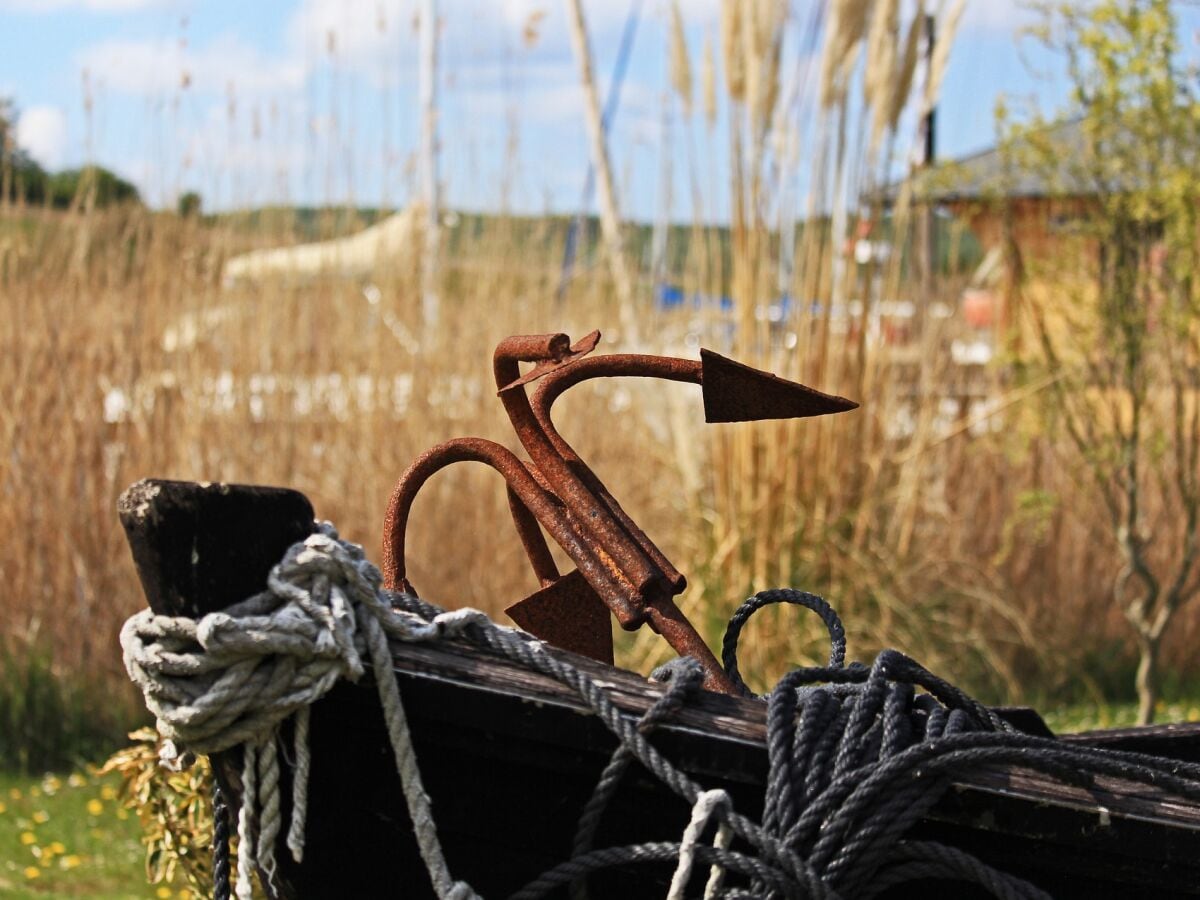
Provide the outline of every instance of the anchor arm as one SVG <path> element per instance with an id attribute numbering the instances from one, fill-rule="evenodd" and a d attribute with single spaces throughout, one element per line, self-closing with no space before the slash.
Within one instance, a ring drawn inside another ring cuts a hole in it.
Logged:
<path id="1" fill-rule="evenodd" d="M 670 596 L 685 589 L 686 581 L 648 536 L 636 525 L 594 473 L 560 435 L 552 422 L 551 409 L 556 399 L 569 388 L 585 380 L 600 377 L 647 377 L 702 385 L 707 422 L 728 422 L 767 418 L 796 418 L 843 411 L 857 407 L 855 402 L 827 394 L 744 365 L 707 350 L 701 350 L 701 361 L 634 354 L 617 354 L 573 361 L 571 365 L 551 370 L 544 375 L 529 404 L 542 433 L 555 450 L 673 584 L 671 593 L 660 592 L 648 599 L 647 614 L 650 625 L 679 653 L 700 659 L 706 671 L 706 685 L 712 689 L 735 692 L 713 654 Z"/>
<path id="2" fill-rule="evenodd" d="M 583 381 L 601 377 L 646 377 L 700 385 L 703 391 L 706 420 L 710 422 L 742 421 L 751 419 L 803 417 L 843 411 L 857 407 L 855 403 L 741 364 L 702 348 L 700 361 L 638 354 L 615 354 L 578 360 L 544 374 L 529 404 L 541 430 L 558 454 L 608 509 L 611 514 L 666 576 L 678 594 L 686 587 L 686 579 L 627 514 L 601 481 L 558 432 L 551 418 L 552 405 L 563 392 Z"/>
<path id="3" fill-rule="evenodd" d="M 622 598 L 623 603 L 609 604 L 621 625 L 627 629 L 637 628 L 645 619 L 643 596 L 656 591 L 673 589 L 671 581 L 627 532 L 584 481 L 557 451 L 533 413 L 524 385 L 554 372 L 565 372 L 587 361 L 582 359 L 599 341 L 599 332 L 593 332 L 572 346 L 564 333 L 508 337 L 497 346 L 493 360 L 493 369 L 499 395 L 514 429 L 537 471 L 570 512 L 572 519 L 622 578 L 633 586 L 633 593 Z M 520 375 L 519 362 L 534 362 L 534 368 L 524 376 Z M 598 593 L 609 603 L 609 596 L 597 587 Z"/>
<path id="4" fill-rule="evenodd" d="M 556 370 L 543 378 L 531 398 L 531 406 L 541 429 L 558 453 L 601 501 L 612 515 L 665 575 L 671 586 L 673 595 L 686 589 L 686 579 L 624 510 L 596 474 L 584 462 L 557 430 L 551 416 L 551 409 L 556 399 L 569 388 L 583 381 L 600 377 L 649 377 L 688 383 L 700 383 L 701 364 L 690 360 L 631 354 L 616 354 L 582 360 L 571 366 Z"/>
<path id="5" fill-rule="evenodd" d="M 519 516 L 517 527 L 537 576 L 543 584 L 551 575 L 547 561 L 552 565 L 552 558 L 536 524 L 541 523 L 573 560 L 590 583 L 604 588 L 618 598 L 628 594 L 632 588 L 627 584 L 622 584 L 577 532 L 566 513 L 553 496 L 541 488 L 519 458 L 505 447 L 488 440 L 476 438 L 461 438 L 445 442 L 419 456 L 399 480 L 390 498 L 385 518 L 382 565 L 385 583 L 389 589 L 403 590 L 412 588 L 407 579 L 405 553 L 407 524 L 416 495 L 425 482 L 437 472 L 456 462 L 474 461 L 489 465 L 503 476 L 509 489 L 520 503 L 511 505 L 515 516 Z"/>

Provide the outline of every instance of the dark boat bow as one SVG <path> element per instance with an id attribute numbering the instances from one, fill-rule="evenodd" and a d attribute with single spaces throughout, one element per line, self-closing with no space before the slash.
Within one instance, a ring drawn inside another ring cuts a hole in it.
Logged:
<path id="1" fill-rule="evenodd" d="M 576 821 L 617 741 L 577 695 L 561 683 L 460 641 L 405 645 L 394 666 L 450 870 L 486 897 L 506 896 L 569 854 Z M 1043 887 L 1055 896 L 1127 896 L 1136 889 L 1164 897 L 1200 894 L 1200 809 L 1150 787 L 1102 777 L 1088 788 L 1070 786 L 1026 770 L 1001 767 L 959 778 L 916 829 L 917 835 L 943 841 Z M 424 866 L 417 851 L 375 693 L 369 686 L 342 683 L 311 708 L 312 772 L 304 862 L 294 863 L 280 839 L 276 887 L 286 897 L 381 896 L 430 890 Z M 133 486 L 121 499 L 120 513 L 148 600 L 157 614 L 198 618 L 257 592 L 288 546 L 313 532 L 312 506 L 302 494 L 284 489 L 150 480 Z M 688 774 L 708 787 L 725 788 L 740 813 L 760 816 L 767 770 L 765 705 L 703 691 L 654 737 L 655 744 Z M 691 809 L 656 780 L 634 773 L 615 795 L 596 845 L 654 840 L 681 833 Z M 1188 725 L 1063 737 L 1066 743 L 1124 749 L 1189 761 L 1200 759 L 1200 727 Z M 613 703 L 632 718 L 643 714 L 666 689 L 635 675 L 574 655 L 563 656 L 602 685 Z M 663 896 L 671 867 L 660 866 L 632 875 L 615 870 L 595 877 L 596 896 Z M 237 797 L 240 754 L 235 750 L 213 754 L 214 769 L 224 788 Z"/>

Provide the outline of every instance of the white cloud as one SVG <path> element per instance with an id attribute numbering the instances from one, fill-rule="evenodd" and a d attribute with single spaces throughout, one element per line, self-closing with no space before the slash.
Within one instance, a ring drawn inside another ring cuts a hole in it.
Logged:
<path id="1" fill-rule="evenodd" d="M 44 105 L 30 107 L 21 113 L 17 126 L 17 143 L 38 162 L 48 168 L 59 168 L 65 155 L 67 138 L 66 117 L 62 110 L 53 106 Z"/>
<path id="2" fill-rule="evenodd" d="M 339 66 L 368 75 L 378 82 L 416 76 L 416 7 L 412 0 L 302 0 L 286 29 L 294 54 L 307 60 L 311 68 L 327 60 L 332 50 Z M 572 53 L 562 1 L 556 0 L 445 0 L 439 4 L 440 45 L 443 64 L 461 81 L 471 80 L 472 69 L 510 67 L 517 57 L 523 66 L 571 61 Z M 610 0 L 585 0 L 585 13 L 593 47 L 612 47 L 625 25 L 629 10 L 627 3 Z M 715 20 L 720 0 L 679 0 L 685 19 L 691 25 L 707 26 Z M 661 15 L 649 4 L 642 9 L 642 31 Z M 531 45 L 526 43 L 526 26 L 537 36 Z"/>
<path id="3" fill-rule="evenodd" d="M 136 167 L 144 195 L 164 204 L 182 187 L 199 187 L 212 207 L 299 196 L 341 196 L 384 182 L 393 193 L 407 183 L 404 157 L 413 141 L 417 112 L 411 92 L 417 77 L 417 41 L 414 0 L 299 0 L 282 15 L 280 49 L 266 51 L 249 34 L 190 44 L 174 39 L 101 41 L 76 55 L 77 64 L 88 71 L 97 97 L 123 95 L 146 99 L 148 110 L 173 109 L 169 126 L 154 143 L 157 149 Z M 519 151 L 516 193 L 532 199 L 551 189 L 574 202 L 587 157 L 579 82 L 562 0 L 440 0 L 440 51 L 443 70 L 443 134 L 447 136 L 445 176 L 452 194 L 468 190 L 474 204 L 503 168 L 501 148 L 510 135 L 509 111 L 515 114 L 521 141 L 539 142 Z M 612 138 L 619 163 L 658 135 L 661 85 L 657 86 L 665 24 L 663 0 L 643 4 L 633 68 L 623 85 L 621 109 Z M 629 10 L 629 0 L 584 0 L 602 92 L 606 93 L 614 57 Z M 370 88 L 390 90 L 379 98 L 403 108 L 399 126 L 393 118 L 382 141 L 390 156 L 381 163 L 378 134 L 362 122 L 375 101 Z M 715 24 L 721 0 L 679 0 L 697 54 L 700 32 Z M 484 162 L 469 169 L 487 174 L 476 183 L 462 171 L 472 151 Z M 544 166 L 542 141 L 562 158 L 558 166 Z M 327 106 L 339 116 L 331 130 L 321 127 Z M 537 40 L 529 47 L 524 32 L 535 16 Z M 230 84 L 237 104 L 224 102 Z M 132 2 L 136 0 L 76 0 L 80 2 Z"/>
<path id="4" fill-rule="evenodd" d="M 302 84 L 305 72 L 302 64 L 296 60 L 267 58 L 257 49 L 234 36 L 224 36 L 201 48 L 190 48 L 177 41 L 111 40 L 87 47 L 77 58 L 77 62 L 102 89 L 140 95 L 159 96 L 187 89 L 206 94 L 222 94 L 231 90 L 235 96 L 256 95 L 297 88 Z"/>
<path id="5" fill-rule="evenodd" d="M 1013 35 L 1021 28 L 1034 20 L 1034 13 L 1026 4 L 1014 2 L 1010 0 L 968 0 L 960 27 L 963 32 L 971 31 L 975 32 L 984 31 L 999 32 Z"/>
<path id="6" fill-rule="evenodd" d="M 314 68 L 334 56 L 340 66 L 372 75 L 378 81 L 393 80 L 396 74 L 398 50 L 407 43 L 409 52 L 415 50 L 413 39 L 413 3 L 398 0 L 303 0 L 287 25 L 287 33 L 293 57 L 305 60 L 307 68 Z"/>
<path id="7" fill-rule="evenodd" d="M 94 12 L 130 12 L 162 5 L 163 0 L 0 0 L 0 10 L 5 11 L 55 13 L 72 9 L 81 9 Z"/>

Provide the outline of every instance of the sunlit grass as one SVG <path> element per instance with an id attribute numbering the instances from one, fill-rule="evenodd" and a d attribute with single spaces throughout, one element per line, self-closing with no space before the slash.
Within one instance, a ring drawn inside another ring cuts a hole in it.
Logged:
<path id="1" fill-rule="evenodd" d="M 1052 730 L 1058 733 L 1070 733 L 1115 728 L 1131 727 L 1137 724 L 1137 704 L 1132 701 L 1123 703 L 1091 703 L 1070 705 L 1043 711 L 1043 718 Z M 1159 701 L 1156 707 L 1155 721 L 1161 723 L 1200 722 L 1200 699 L 1194 699 L 1169 702 Z"/>
<path id="2" fill-rule="evenodd" d="M 88 897 L 93 898 L 172 898 L 186 900 L 194 895 L 186 889 L 148 884 L 145 873 L 145 857 L 137 817 L 121 805 L 117 791 L 119 780 L 116 776 L 99 777 L 85 770 L 66 775 L 22 776 L 0 773 L 0 897 L 14 898 Z"/>

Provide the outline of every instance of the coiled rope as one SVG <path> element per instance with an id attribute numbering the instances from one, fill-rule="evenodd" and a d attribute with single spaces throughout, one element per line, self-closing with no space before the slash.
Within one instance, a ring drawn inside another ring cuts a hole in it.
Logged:
<path id="1" fill-rule="evenodd" d="M 317 533 L 290 548 L 269 576 L 267 590 L 227 609 L 196 620 L 138 612 L 126 622 L 120 635 L 128 674 L 141 689 L 164 740 L 159 756 L 169 767 L 188 763 L 188 755 L 242 747 L 242 802 L 238 816 L 238 899 L 251 900 L 251 874 L 255 863 L 270 881 L 275 873 L 275 843 L 282 827 L 280 806 L 279 727 L 290 715 L 295 717 L 293 801 L 287 844 L 297 862 L 302 860 L 310 757 L 308 743 L 308 708 L 343 677 L 356 682 L 366 670 L 365 657 L 375 671 L 390 671 L 393 656 L 389 641 L 409 642 L 435 640 L 461 633 L 469 624 L 489 622 L 480 611 L 466 609 L 423 616 L 390 606 L 377 569 L 366 560 L 360 546 L 339 540 L 333 527 L 323 522 Z M 421 780 L 398 687 L 393 677 L 374 678 L 418 845 L 438 897 L 459 900 L 477 897 L 469 886 L 451 879 L 437 836 L 429 800 Z"/>
<path id="2" fill-rule="evenodd" d="M 293 717 L 293 808 L 285 842 L 297 861 L 303 854 L 308 770 L 307 709 L 341 677 L 357 680 L 367 667 L 386 673 L 402 643 L 459 637 L 570 686 L 620 741 L 581 817 L 571 858 L 542 874 L 512 896 L 532 900 L 566 884 L 580 898 L 590 874 L 609 867 L 674 862 L 669 899 L 683 900 L 696 862 L 709 867 L 704 897 L 868 898 L 905 881 L 934 878 L 971 882 L 1006 900 L 1047 897 L 1040 889 L 950 846 L 905 837 L 911 828 L 936 802 L 956 777 L 995 766 L 1018 765 L 1069 784 L 1086 786 L 1101 775 L 1154 786 L 1192 802 L 1200 802 L 1200 766 L 1156 757 L 1086 748 L 1017 732 L 994 712 L 896 650 L 883 651 L 870 667 L 845 663 L 845 632 L 833 609 L 816 595 L 784 589 L 750 597 L 733 617 L 724 644 L 724 665 L 748 695 L 736 667 L 740 629 L 755 611 L 775 603 L 798 604 L 817 613 L 831 632 L 830 664 L 797 669 L 783 677 L 767 698 L 769 770 L 762 823 L 736 812 L 724 791 L 706 791 L 662 755 L 646 738 L 654 727 L 669 720 L 701 683 L 698 663 L 682 659 L 655 672 L 669 689 L 638 722 L 620 712 L 597 683 L 526 635 L 495 625 L 477 610 L 442 611 L 414 596 L 383 591 L 379 574 L 356 545 L 340 540 L 330 525 L 291 548 L 270 574 L 267 591 L 199 621 L 137 613 L 121 630 L 126 666 L 158 720 L 164 763 L 185 765 L 189 755 L 243 747 L 237 897 L 249 898 L 253 864 L 270 880 L 281 822 L 278 749 L 280 723 Z M 635 759 L 692 807 L 692 819 L 680 841 L 591 849 L 597 826 L 623 773 Z M 376 683 L 420 852 L 438 898 L 476 898 L 473 888 L 450 877 L 420 776 L 395 678 L 378 677 Z M 716 826 L 712 844 L 702 838 Z"/>

